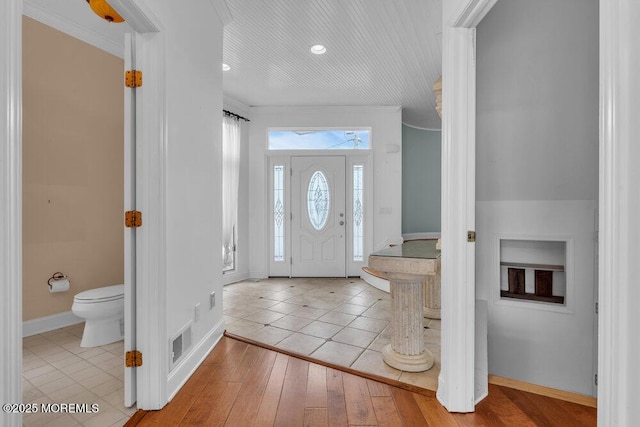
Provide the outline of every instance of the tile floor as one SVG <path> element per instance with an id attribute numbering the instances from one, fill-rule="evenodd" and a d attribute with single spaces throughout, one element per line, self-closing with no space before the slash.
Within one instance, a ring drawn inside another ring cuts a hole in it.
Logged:
<path id="1" fill-rule="evenodd" d="M 135 413 L 135 408 L 127 408 L 123 406 L 124 390 L 124 358 L 123 341 L 95 348 L 81 348 L 80 344 L 84 323 L 23 338 L 23 403 L 97 403 L 100 411 L 94 414 L 81 413 L 75 414 L 56 414 L 50 413 L 24 414 L 23 421 L 24 426 L 101 426 L 121 426 Z"/>
<path id="2" fill-rule="evenodd" d="M 245 281 L 225 286 L 223 296 L 225 324 L 228 332 L 260 342 L 335 364 L 415 385 L 435 391 L 440 370 L 440 321 L 425 319 L 425 345 L 434 354 L 435 364 L 430 370 L 420 373 L 401 372 L 383 363 L 381 349 L 390 342 L 391 299 L 389 294 L 371 286 L 361 279 L 327 279 L 321 278 L 299 279 L 280 279 Z"/>

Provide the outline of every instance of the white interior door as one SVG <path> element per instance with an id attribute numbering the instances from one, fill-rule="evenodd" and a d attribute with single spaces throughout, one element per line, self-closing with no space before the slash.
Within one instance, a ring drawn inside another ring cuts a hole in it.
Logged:
<path id="1" fill-rule="evenodd" d="M 345 167 L 346 161 L 344 156 L 331 156 L 321 157 L 301 156 L 291 158 L 292 175 L 291 189 L 291 277 L 346 277 L 346 222 L 345 199 Z"/>
<path id="2" fill-rule="evenodd" d="M 125 328 L 124 351 L 131 351 L 136 349 L 136 228 L 124 228 L 124 239 L 125 247 L 124 252 L 125 284 Z M 125 197 L 124 205 L 125 211 L 136 210 L 136 119 L 136 113 L 135 90 L 124 87 L 125 93 L 124 98 L 125 102 L 124 111 L 125 115 L 124 126 L 125 131 L 124 142 L 125 187 L 124 191 Z M 136 369 L 124 367 L 125 371 L 124 376 L 125 389 L 124 402 L 125 406 L 129 407 L 136 403 Z M 125 34 L 125 70 L 135 69 L 135 34 Z"/>

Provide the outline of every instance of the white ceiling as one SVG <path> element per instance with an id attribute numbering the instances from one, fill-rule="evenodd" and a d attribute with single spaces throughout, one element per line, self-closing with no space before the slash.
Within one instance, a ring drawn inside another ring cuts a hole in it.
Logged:
<path id="1" fill-rule="evenodd" d="M 412 126 L 439 130 L 441 122 L 436 112 L 432 84 L 441 74 L 441 32 L 442 0 L 225 0 L 234 19 L 224 28 L 223 61 L 231 66 L 231 70 L 223 73 L 225 95 L 249 106 L 321 105 L 384 106 L 398 105 L 403 107 L 403 122 Z M 84 0 L 24 0 L 24 14 L 119 56 L 123 56 L 124 33 L 132 30 L 127 24 L 110 24 L 94 15 Z M 327 53 L 320 56 L 309 53 L 310 46 L 318 43 L 327 46 Z"/>
<path id="2" fill-rule="evenodd" d="M 440 119 L 436 112 L 432 84 L 441 74 L 441 32 L 442 0 L 225 0 L 234 19 L 224 29 L 223 61 L 231 66 L 231 70 L 223 72 L 225 95 L 250 106 L 315 105 L 399 105 L 403 107 L 403 122 L 412 126 L 435 129 L 440 129 Z M 311 54 L 308 48 L 316 43 L 326 45 L 327 53 L 319 56 Z"/>

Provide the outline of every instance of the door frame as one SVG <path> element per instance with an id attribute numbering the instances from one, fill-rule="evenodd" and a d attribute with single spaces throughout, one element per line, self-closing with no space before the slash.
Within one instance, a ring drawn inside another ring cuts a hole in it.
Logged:
<path id="1" fill-rule="evenodd" d="M 635 23 L 640 13 L 640 4 L 635 0 L 599 0 L 600 10 L 599 16 L 600 48 L 599 54 L 600 82 L 599 212 L 598 243 L 599 258 L 598 297 L 599 310 L 598 323 L 598 426 L 632 425 L 637 417 L 639 366 L 636 362 L 640 347 L 640 337 L 637 332 L 638 312 L 635 306 L 640 295 L 637 285 L 636 266 L 640 252 L 637 219 L 640 212 L 640 196 L 637 190 L 638 175 L 637 166 L 640 156 L 636 141 L 640 133 L 640 126 L 637 121 L 639 84 L 636 77 L 640 68 L 640 55 L 637 48 L 637 31 Z"/>
<path id="2" fill-rule="evenodd" d="M 136 135 L 135 159 L 136 177 L 136 210 L 141 211 L 143 216 L 143 226 L 136 230 L 136 284 L 135 289 L 136 311 L 135 315 L 136 349 L 143 353 L 143 363 L 140 367 L 127 369 L 136 369 L 136 399 L 138 409 L 160 409 L 167 403 L 168 349 L 165 344 L 167 311 L 166 296 L 167 290 L 165 264 L 166 252 L 166 225 L 165 212 L 166 190 L 165 169 L 167 152 L 164 59 L 164 39 L 159 22 L 147 5 L 131 0 L 110 0 L 111 5 L 122 15 L 135 32 L 136 45 L 135 60 L 137 69 L 143 72 L 143 87 L 136 89 L 135 131 Z"/>
<path id="3" fill-rule="evenodd" d="M 144 38 L 143 48 L 138 57 L 145 70 L 145 91 L 140 92 L 143 113 L 135 119 L 140 130 L 136 156 L 140 181 L 138 187 L 143 195 L 139 210 L 146 211 L 144 232 L 138 234 L 138 257 L 137 319 L 138 343 L 145 353 L 144 363 L 138 370 L 138 408 L 159 409 L 167 402 L 166 390 L 168 350 L 164 344 L 166 333 L 166 288 L 164 262 L 166 256 L 164 206 L 165 202 L 165 190 L 164 170 L 166 162 L 166 151 L 164 85 L 163 35 L 155 17 L 147 6 L 131 0 L 111 0 L 111 4 L 117 8 L 132 28 Z M 1 347 L 3 364 L 0 368 L 0 401 L 18 403 L 22 401 L 22 183 L 22 65 L 22 0 L 6 0 L 0 3 L 0 30 L 2 34 L 0 48 L 0 69 L 2 73 L 0 84 L 0 120 L 3 137 L 0 152 L 0 238 L 0 275 L 3 284 L 0 288 L 0 339 L 4 343 Z M 21 414 L 1 414 L 9 425 L 21 424 Z"/>
<path id="4" fill-rule="evenodd" d="M 480 364 L 476 365 L 478 359 L 486 361 L 486 355 L 476 354 L 476 350 L 486 352 L 486 345 L 476 347 L 475 244 L 467 240 L 467 231 L 475 231 L 475 100 L 476 90 L 475 29 L 498 0 L 458 0 L 443 3 L 443 64 L 442 169 L 442 220 L 441 233 L 442 239 L 441 264 L 442 291 L 441 295 L 442 313 L 441 358 L 442 364 L 437 393 L 438 400 L 451 412 L 473 412 L 477 402 L 486 397 L 488 390 L 488 379 Z M 477 325 L 481 331 L 483 325 Z"/>
<path id="5" fill-rule="evenodd" d="M 136 349 L 136 296 L 135 292 L 136 276 L 136 228 L 124 228 L 124 349 L 125 353 Z M 136 210 L 136 133 L 135 129 L 136 121 L 136 92 L 125 87 L 124 93 L 124 212 Z M 136 368 L 124 367 L 124 404 L 128 407 L 132 406 L 137 400 Z M 135 46 L 135 34 L 126 33 L 125 37 L 124 60 L 124 70 L 136 69 Z"/>
<path id="6" fill-rule="evenodd" d="M 0 3 L 0 114 L 0 130 L 2 134 L 0 150 L 0 340 L 0 358 L 4 361 L 0 367 L 0 400 L 4 403 L 22 403 L 22 145 L 22 0 L 6 0 Z M 1 425 L 22 425 L 22 414 L 8 414 L 3 412 L 0 416 Z"/>
<path id="7" fill-rule="evenodd" d="M 300 156 L 313 157 L 344 156 L 346 160 L 345 188 L 346 204 L 345 218 L 352 218 L 353 210 L 351 205 L 352 199 L 352 188 L 346 186 L 349 181 L 349 171 L 353 170 L 353 165 L 360 164 L 365 165 L 364 174 L 364 181 L 365 185 L 364 198 L 365 211 L 364 216 L 364 239 L 363 250 L 364 256 L 362 262 L 356 262 L 352 260 L 353 251 L 351 242 L 352 236 L 352 228 L 347 226 L 346 260 L 346 276 L 359 276 L 362 267 L 366 266 L 368 254 L 372 252 L 373 244 L 374 214 L 373 210 L 374 186 L 374 159 L 372 150 L 336 150 L 332 153 L 325 150 L 274 150 L 266 152 L 265 163 L 266 176 L 264 177 L 267 207 L 267 225 L 266 230 L 268 247 L 266 252 L 269 277 L 291 277 L 291 265 L 288 261 L 291 256 L 291 227 L 290 216 L 285 213 L 291 212 L 291 193 L 290 189 L 291 177 L 291 158 Z M 284 166 L 285 172 L 284 176 L 285 222 L 285 249 L 284 262 L 273 262 L 273 168 L 276 164 Z"/>

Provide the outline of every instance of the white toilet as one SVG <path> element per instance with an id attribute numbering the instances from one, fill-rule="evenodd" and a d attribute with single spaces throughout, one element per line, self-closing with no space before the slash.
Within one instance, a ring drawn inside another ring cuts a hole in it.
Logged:
<path id="1" fill-rule="evenodd" d="M 72 307 L 72 313 L 79 318 L 85 319 L 85 325 L 81 343 L 81 347 L 94 347 L 109 344 L 123 339 L 124 335 L 124 285 L 121 284 L 112 286 L 102 287 L 81 292 L 75 295 Z"/>

